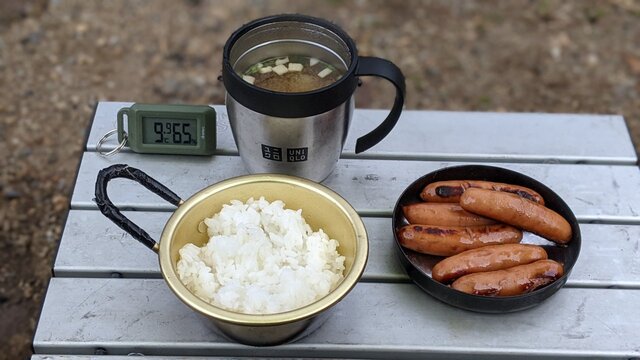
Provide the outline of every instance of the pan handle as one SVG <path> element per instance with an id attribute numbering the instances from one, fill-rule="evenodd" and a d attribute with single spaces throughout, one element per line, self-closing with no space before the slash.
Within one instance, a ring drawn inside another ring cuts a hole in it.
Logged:
<path id="1" fill-rule="evenodd" d="M 156 241 L 151 238 L 149 234 L 122 214 L 109 198 L 107 192 L 107 185 L 110 180 L 117 178 L 126 178 L 137 182 L 173 205 L 178 206 L 183 203 L 179 196 L 163 185 L 140 170 L 129 166 L 125 164 L 117 164 L 100 170 L 97 176 L 95 188 L 95 201 L 100 211 L 108 218 L 118 226 L 124 230 L 137 240 L 147 247 L 156 252 L 158 251 L 158 245 Z"/>

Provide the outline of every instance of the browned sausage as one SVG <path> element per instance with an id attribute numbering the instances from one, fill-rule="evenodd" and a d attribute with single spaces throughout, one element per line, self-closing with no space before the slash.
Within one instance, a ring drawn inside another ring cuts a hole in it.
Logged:
<path id="1" fill-rule="evenodd" d="M 495 220 L 490 219 L 468 212 L 461 208 L 459 204 L 445 203 L 417 203 L 403 206 L 403 212 L 408 222 L 412 224 L 452 226 L 464 226 L 487 225 L 496 224 Z"/>
<path id="2" fill-rule="evenodd" d="M 570 241 L 572 236 L 572 232 L 570 224 L 560 215 L 554 211 L 544 206 L 516 195 L 508 193 L 489 190 L 477 189 L 469 189 L 461 196 L 460 205 L 466 210 L 487 217 L 491 218 L 536 234 L 558 243 L 564 244 Z"/>
<path id="3" fill-rule="evenodd" d="M 546 251 L 541 246 L 522 244 L 502 244 L 488 246 L 476 249 L 468 250 L 459 254 L 446 258 L 435 265 L 432 269 L 432 278 L 437 281 L 444 283 L 448 283 L 459 277 L 472 273 L 500 270 L 509 268 L 514 266 L 521 265 L 548 258 Z"/>
<path id="4" fill-rule="evenodd" d="M 531 189 L 525 187 L 502 183 L 474 180 L 452 180 L 450 181 L 441 181 L 428 184 L 423 190 L 419 196 L 424 200 L 430 202 L 451 202 L 455 203 L 459 202 L 460 196 L 464 193 L 466 189 L 473 188 L 477 188 L 512 193 L 544 205 L 544 200 L 541 195 Z"/>
<path id="5" fill-rule="evenodd" d="M 467 293 L 475 295 L 492 296 L 512 296 L 530 292 L 542 286 L 549 284 L 559 278 L 564 274 L 563 266 L 552 260 L 540 260 L 533 263 L 513 267 L 505 270 L 501 270 L 469 274 L 459 278 L 451 286 L 455 289 Z"/>
<path id="6" fill-rule="evenodd" d="M 507 243 L 518 243 L 522 238 L 522 232 L 514 227 L 502 224 L 495 225 L 467 227 L 443 226 L 417 225 L 408 225 L 399 229 L 397 234 L 401 245 L 415 251 L 426 254 L 442 256 L 449 256 L 457 254 L 467 250 L 489 245 L 493 245 Z"/>

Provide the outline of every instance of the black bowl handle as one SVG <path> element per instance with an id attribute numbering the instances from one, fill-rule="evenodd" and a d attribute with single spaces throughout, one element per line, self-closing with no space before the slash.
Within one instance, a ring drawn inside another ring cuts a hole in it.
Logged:
<path id="1" fill-rule="evenodd" d="M 394 64 L 387 60 L 375 57 L 360 57 L 358 61 L 358 66 L 355 72 L 355 76 L 374 76 L 381 77 L 391 82 L 396 87 L 396 94 L 394 104 L 387 118 L 376 128 L 367 134 L 359 138 L 356 143 L 355 152 L 357 154 L 366 150 L 372 147 L 382 140 L 393 128 L 397 122 L 400 116 L 404 102 L 406 92 L 405 83 L 405 79 L 400 69 Z"/>
<path id="2" fill-rule="evenodd" d="M 117 178 L 125 178 L 134 180 L 173 205 L 178 206 L 183 203 L 179 196 L 163 185 L 140 170 L 124 164 L 116 164 L 104 169 L 100 170 L 97 176 L 95 190 L 95 201 L 100 211 L 108 218 L 118 226 L 124 230 L 137 240 L 147 247 L 157 252 L 158 251 L 157 242 L 151 238 L 149 234 L 122 214 L 118 208 L 112 203 L 107 194 L 107 185 L 110 180 Z"/>

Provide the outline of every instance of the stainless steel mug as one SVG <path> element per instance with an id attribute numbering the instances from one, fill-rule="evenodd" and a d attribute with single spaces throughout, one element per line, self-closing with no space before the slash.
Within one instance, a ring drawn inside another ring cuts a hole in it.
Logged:
<path id="1" fill-rule="evenodd" d="M 231 35 L 224 47 L 222 78 L 227 92 L 226 105 L 233 135 L 241 157 L 250 173 L 268 172 L 295 175 L 318 181 L 325 179 L 335 168 L 345 142 L 353 114 L 354 104 L 353 95 L 358 84 L 358 76 L 377 76 L 389 80 L 396 88 L 396 96 L 391 112 L 379 126 L 356 141 L 356 153 L 363 152 L 378 143 L 393 129 L 401 113 L 405 95 L 404 77 L 400 69 L 389 61 L 374 57 L 359 57 L 354 41 L 341 29 L 328 21 L 303 15 L 277 15 L 256 20 L 243 26 Z M 291 56 L 298 55 L 313 57 L 344 71 L 343 75 L 333 83 L 317 90 L 302 92 L 277 92 L 258 87 L 243 80 L 242 72 L 249 67 L 267 58 Z"/>

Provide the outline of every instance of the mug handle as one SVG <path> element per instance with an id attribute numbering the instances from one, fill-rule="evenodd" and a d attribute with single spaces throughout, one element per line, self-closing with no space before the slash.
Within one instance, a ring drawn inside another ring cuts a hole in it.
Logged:
<path id="1" fill-rule="evenodd" d="M 141 243 L 152 250 L 158 253 L 158 245 L 156 241 L 152 239 L 148 233 L 123 215 L 117 207 L 110 200 L 107 193 L 107 186 L 109 181 L 116 178 L 126 178 L 137 182 L 173 205 L 178 206 L 182 204 L 183 200 L 177 195 L 165 186 L 142 171 L 124 164 L 116 164 L 104 169 L 100 170 L 97 176 L 95 188 L 95 201 L 101 213 Z"/>
<path id="2" fill-rule="evenodd" d="M 394 64 L 387 60 L 375 57 L 359 57 L 357 69 L 355 71 L 355 76 L 375 76 L 383 78 L 391 82 L 396 87 L 396 94 L 394 104 L 387 118 L 376 128 L 367 134 L 359 138 L 356 143 L 355 152 L 357 154 L 369 149 L 375 145 L 388 135 L 397 122 L 401 114 L 406 92 L 404 76 L 399 68 Z"/>

